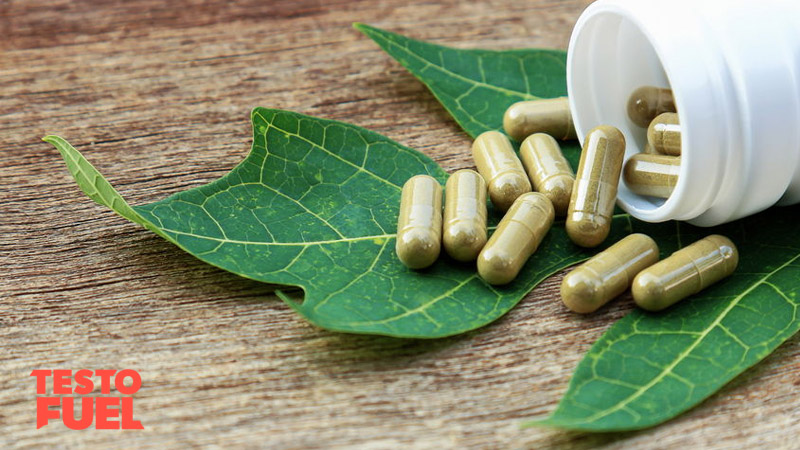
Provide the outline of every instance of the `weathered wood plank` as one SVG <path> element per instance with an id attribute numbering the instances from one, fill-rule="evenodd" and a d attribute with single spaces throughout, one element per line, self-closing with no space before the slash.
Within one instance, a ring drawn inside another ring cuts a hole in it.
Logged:
<path id="1" fill-rule="evenodd" d="M 359 20 L 439 43 L 467 47 L 565 47 L 573 21 L 587 1 L 554 0 L 466 2 L 384 1 L 122 1 L 10 0 L 0 4 L 0 126 L 3 144 L 0 154 L 0 259 L 4 266 L 0 297 L 0 443 L 24 446 L 156 446 L 257 444 L 284 447 L 370 446 L 379 448 L 414 447 L 639 447 L 790 447 L 800 431 L 800 339 L 796 338 L 699 408 L 663 426 L 642 433 L 590 435 L 518 427 L 520 420 L 552 411 L 580 357 L 611 322 L 631 309 L 629 298 L 586 318 L 567 313 L 556 297 L 561 274 L 549 279 L 501 321 L 468 335 L 429 343 L 328 333 L 309 326 L 260 285 L 209 267 L 87 200 L 69 178 L 53 148 L 39 140 L 47 133 L 60 133 L 77 145 L 133 203 L 149 202 L 217 178 L 243 158 L 249 149 L 249 110 L 256 105 L 284 108 L 359 124 L 430 154 L 447 169 L 470 167 L 468 140 L 432 97 L 412 76 L 349 26 Z M 36 431 L 32 368 L 124 368 L 139 369 L 145 384 L 136 397 L 135 412 L 146 430 L 118 432 L 69 430 L 57 424 Z"/>

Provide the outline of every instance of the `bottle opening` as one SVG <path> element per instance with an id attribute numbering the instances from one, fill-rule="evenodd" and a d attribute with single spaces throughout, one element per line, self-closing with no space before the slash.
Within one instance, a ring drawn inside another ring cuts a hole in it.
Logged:
<path id="1" fill-rule="evenodd" d="M 588 7 L 577 22 L 569 46 L 567 65 L 567 83 L 573 118 L 579 138 L 596 126 L 609 125 L 619 128 L 626 137 L 626 160 L 636 153 L 645 152 L 648 131 L 628 117 L 627 103 L 632 93 L 642 86 L 671 88 L 679 118 L 681 155 L 677 178 L 677 184 L 667 200 L 633 193 L 623 181 L 619 187 L 618 204 L 636 218 L 646 221 L 689 220 L 693 225 L 712 226 L 752 214 L 773 205 L 789 190 L 788 203 L 800 198 L 800 155 L 797 150 L 800 137 L 796 126 L 800 119 L 800 79 L 798 75 L 797 26 L 800 9 L 798 1 L 753 2 L 745 0 L 713 1 L 674 0 L 668 3 L 638 0 L 598 0 Z M 670 147 L 678 140 L 673 130 Z M 654 192 L 637 186 L 637 192 Z"/>
<path id="2" fill-rule="evenodd" d="M 571 108 L 576 129 L 581 142 L 588 131 L 599 125 L 611 125 L 620 129 L 626 137 L 626 161 L 633 155 L 644 152 L 647 145 L 647 129 L 633 122 L 628 115 L 627 104 L 634 91 L 644 86 L 672 89 L 678 111 L 682 110 L 680 94 L 674 90 L 659 52 L 645 28 L 628 12 L 611 4 L 604 4 L 602 8 L 589 8 L 576 25 L 570 46 L 567 75 Z M 682 121 L 682 162 L 677 184 L 668 199 L 640 195 L 633 193 L 621 179 L 618 194 L 618 202 L 621 207 L 636 217 L 648 221 L 656 222 L 679 218 L 683 214 L 675 209 L 679 198 L 683 196 L 686 174 L 688 130 Z"/>

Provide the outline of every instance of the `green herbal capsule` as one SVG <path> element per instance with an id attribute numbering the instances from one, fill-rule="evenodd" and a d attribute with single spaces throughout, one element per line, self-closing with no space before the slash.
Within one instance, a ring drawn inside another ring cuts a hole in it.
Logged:
<path id="1" fill-rule="evenodd" d="M 738 250 L 728 238 L 718 235 L 711 235 L 684 248 L 675 252 L 669 257 L 640 272 L 633 281 L 632 291 L 633 297 L 638 306 L 648 311 L 660 311 L 691 295 L 700 291 L 733 273 L 738 264 Z"/>
<path id="2" fill-rule="evenodd" d="M 400 261 L 411 269 L 421 269 L 432 265 L 438 257 L 441 249 L 442 225 L 442 189 L 438 181 L 428 175 L 421 175 L 410 178 L 403 186 L 397 232 L 396 251 Z"/>
<path id="3" fill-rule="evenodd" d="M 501 133 L 494 131 L 488 131 L 478 136 L 474 142 L 472 148 L 473 157 L 479 173 L 483 176 L 488 185 L 488 191 L 492 202 L 500 211 L 506 211 L 520 195 L 531 191 L 531 185 L 520 161 L 507 137 Z"/>
<path id="4" fill-rule="evenodd" d="M 640 153 L 631 157 L 624 166 L 623 177 L 628 188 L 636 194 L 661 198 L 669 198 L 677 184 L 680 171 L 680 157 Z"/>
<path id="5" fill-rule="evenodd" d="M 563 303 L 571 310 L 578 313 L 591 313 L 618 296 L 629 288 L 636 274 L 657 262 L 659 255 L 658 247 L 654 240 L 645 234 L 631 234 L 604 251 L 596 255 L 586 262 L 566 275 L 561 285 L 561 295 Z"/>
<path id="6" fill-rule="evenodd" d="M 445 193 L 444 224 L 443 242 L 445 250 L 454 259 L 461 261 L 474 261 L 487 241 L 487 187 L 485 181 L 477 172 L 470 170 L 460 170 L 450 176 L 446 184 Z"/>
<path id="7" fill-rule="evenodd" d="M 628 116 L 634 123 L 643 128 L 647 128 L 652 121 L 660 114 L 667 112 L 675 112 L 677 111 L 671 89 L 667 89 L 650 86 L 644 86 L 635 90 L 629 99 L 627 106 Z"/>
<path id="8" fill-rule="evenodd" d="M 594 247 L 602 243 L 609 234 L 625 150 L 625 136 L 617 129 L 610 126 L 601 126 L 591 130 L 586 137 L 578 168 L 576 180 L 572 193 L 566 221 L 566 231 L 573 242 L 584 247 Z"/>
<path id="9" fill-rule="evenodd" d="M 553 204 L 556 215 L 562 216 L 566 215 L 575 178 L 573 171 L 562 153 L 559 145 L 556 140 L 549 135 L 541 133 L 530 135 L 522 144 L 520 150 L 520 156 L 535 191 L 545 194 Z"/>
<path id="10" fill-rule="evenodd" d="M 674 156 L 681 156 L 681 128 L 679 122 L 679 116 L 674 113 L 664 113 L 655 118 L 649 126 L 647 134 L 648 141 L 656 151 L 662 154 Z"/>
<path id="11" fill-rule="evenodd" d="M 573 140 L 577 138 L 567 97 L 527 101 L 518 102 L 510 106 L 504 115 L 503 124 L 505 132 L 514 139 L 520 142 L 530 135 L 537 133 L 545 133 L 562 140 Z"/>
<path id="12" fill-rule="evenodd" d="M 533 192 L 525 194 L 518 198 L 499 224 L 497 229 L 491 237 L 479 256 L 477 265 L 479 275 L 488 283 L 494 285 L 501 285 L 509 283 L 517 276 L 525 263 L 536 250 L 552 225 L 554 218 L 554 212 L 552 204 L 548 198 L 542 194 Z"/>

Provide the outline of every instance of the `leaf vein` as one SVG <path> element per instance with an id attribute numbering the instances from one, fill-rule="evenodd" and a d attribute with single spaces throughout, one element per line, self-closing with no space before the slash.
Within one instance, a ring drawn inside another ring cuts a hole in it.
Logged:
<path id="1" fill-rule="evenodd" d="M 696 340 L 675 358 L 675 360 L 663 369 L 661 373 L 656 376 L 649 382 L 633 393 L 612 407 L 601 410 L 580 422 L 587 423 L 595 421 L 625 407 L 663 379 L 666 375 L 670 373 L 685 359 L 690 356 L 692 351 L 704 340 L 713 329 L 717 327 L 733 308 L 744 298 L 757 287 L 762 284 L 772 276 L 791 264 L 800 259 L 800 254 L 793 258 L 770 273 L 765 275 L 763 279 L 753 285 L 733 299 L 731 302 L 705 330 L 703 330 Z M 707 360 L 707 362 L 713 362 L 713 360 Z"/>

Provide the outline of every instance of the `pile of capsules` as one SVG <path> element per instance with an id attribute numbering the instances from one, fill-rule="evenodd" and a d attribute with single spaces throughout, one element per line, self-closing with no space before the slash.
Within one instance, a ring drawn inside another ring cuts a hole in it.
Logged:
<path id="1" fill-rule="evenodd" d="M 489 284 L 502 285 L 512 282 L 541 243 L 557 216 L 566 216 L 566 233 L 575 244 L 589 248 L 601 245 L 610 232 L 619 181 L 622 174 L 626 145 L 624 134 L 614 126 L 600 126 L 589 131 L 585 139 L 576 176 L 563 155 L 556 139 L 569 140 L 577 138 L 567 98 L 518 102 L 506 110 L 503 128 L 511 138 L 522 142 L 518 157 L 507 135 L 494 131 L 483 133 L 473 142 L 472 153 L 478 171 L 460 170 L 450 176 L 445 187 L 444 217 L 442 213 L 442 188 L 436 179 L 426 175 L 411 177 L 403 187 L 395 251 L 402 262 L 411 269 L 423 269 L 433 264 L 439 256 L 442 245 L 449 256 L 463 262 L 477 261 L 478 275 Z M 578 313 L 593 312 L 630 288 L 635 301 L 641 308 L 652 311 L 662 310 L 730 275 L 738 265 L 738 250 L 727 237 L 712 235 L 683 248 L 660 262 L 657 242 L 643 234 L 631 234 L 567 274 L 561 284 L 561 297 L 567 307 Z M 638 195 L 668 198 L 676 185 L 680 166 L 681 130 L 671 90 L 648 86 L 636 89 L 628 102 L 628 115 L 635 124 L 648 128 L 648 144 L 645 152 L 633 155 L 624 166 L 625 184 Z M 506 213 L 489 239 L 487 230 L 487 193 L 494 207 Z"/>

